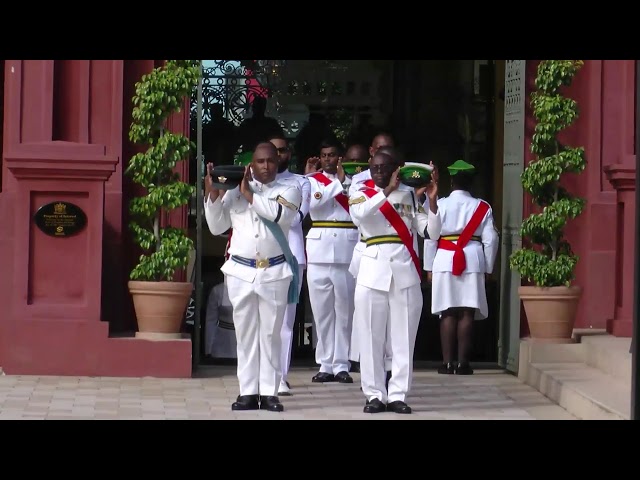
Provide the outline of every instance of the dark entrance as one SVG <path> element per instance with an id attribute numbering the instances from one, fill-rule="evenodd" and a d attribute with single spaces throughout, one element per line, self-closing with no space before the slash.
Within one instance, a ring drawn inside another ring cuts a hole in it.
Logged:
<path id="1" fill-rule="evenodd" d="M 295 148 L 296 137 L 312 112 L 324 115 L 331 127 L 345 143 L 359 141 L 369 145 L 373 133 L 381 128 L 391 131 L 408 160 L 433 162 L 440 166 L 442 196 L 448 195 L 448 180 L 445 166 L 458 158 L 463 158 L 476 165 L 480 172 L 474 194 L 489 201 L 493 206 L 496 225 L 500 229 L 502 194 L 503 99 L 500 94 L 504 83 L 504 61 L 483 60 L 421 61 L 313 61 L 314 69 L 301 62 L 296 69 L 295 62 L 278 61 L 204 60 L 202 142 L 203 160 L 221 164 L 233 163 L 239 150 L 238 127 L 246 116 L 251 116 L 251 103 L 254 97 L 266 93 L 270 98 L 266 114 L 277 118 Z M 498 364 L 499 285 L 500 265 L 496 264 L 494 273 L 487 284 L 490 318 L 475 324 L 473 361 L 477 363 Z M 220 269 L 227 238 L 210 236 L 203 217 L 203 240 L 201 246 L 203 291 L 202 296 L 200 350 L 205 353 L 207 299 L 213 286 L 222 281 Z M 423 285 L 424 305 L 415 351 L 416 363 L 439 362 L 441 358 L 438 318 L 430 314 L 431 292 L 426 281 Z M 292 364 L 313 364 L 314 354 L 307 331 L 312 322 L 305 281 L 297 313 Z M 197 138 L 196 99 L 194 94 L 192 105 L 192 138 Z M 203 363 L 220 364 L 234 361 L 207 357 L 203 352 L 200 356 Z M 189 224 L 195 239 L 196 209 L 194 204 Z M 191 163 L 190 178 L 196 179 L 198 164 L 194 156 Z M 300 170 L 306 159 L 293 157 L 293 166 Z M 315 72 L 313 78 L 306 75 L 311 70 Z"/>

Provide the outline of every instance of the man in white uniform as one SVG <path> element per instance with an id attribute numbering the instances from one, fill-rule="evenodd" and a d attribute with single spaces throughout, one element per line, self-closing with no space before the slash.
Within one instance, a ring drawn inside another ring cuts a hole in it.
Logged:
<path id="1" fill-rule="evenodd" d="M 354 383 L 349 373 L 349 354 L 351 335 L 355 281 L 348 269 L 355 245 L 359 238 L 358 230 L 351 220 L 346 192 L 350 182 L 340 163 L 341 146 L 334 140 L 326 140 L 320 144 L 320 165 L 323 171 L 309 174 L 312 195 L 310 211 L 312 225 L 307 235 L 306 249 L 308 258 L 307 279 L 309 298 L 317 330 L 318 340 L 315 353 L 316 361 L 320 366 L 319 372 L 312 378 L 312 382 L 320 383 L 336 381 L 342 383 Z"/>
<path id="2" fill-rule="evenodd" d="M 369 165 L 374 155 L 382 148 L 387 154 L 399 156 L 395 150 L 388 150 L 393 148 L 395 144 L 393 137 L 389 134 L 383 132 L 376 135 L 372 140 L 369 150 Z M 348 194 L 350 197 L 361 188 L 366 181 L 372 182 L 371 171 L 368 169 L 353 176 L 351 185 Z M 349 269 L 353 276 L 357 278 L 361 255 L 365 248 L 364 237 L 361 236 L 361 240 L 355 247 Z M 358 347 L 359 343 L 357 326 L 352 328 L 351 348 L 350 359 L 353 361 L 359 361 L 360 352 Z M 391 343 L 388 338 L 385 343 L 385 366 L 387 373 L 387 384 L 391 375 L 391 364 L 392 358 Z M 399 188 L 405 190 L 410 188 L 401 184 Z M 415 238 L 417 249 L 417 235 Z M 373 187 L 373 182 L 368 184 Z M 398 161 L 402 163 L 399 157 Z"/>
<path id="3" fill-rule="evenodd" d="M 432 313 L 441 316 L 440 329 L 443 363 L 437 372 L 441 374 L 471 375 L 473 371 L 469 364 L 472 346 L 472 331 L 473 321 L 488 318 L 488 308 L 485 287 L 485 276 L 492 273 L 499 245 L 499 238 L 494 224 L 492 210 L 488 203 L 471 195 L 470 191 L 475 170 L 474 166 L 460 159 L 448 167 L 451 176 L 452 192 L 448 197 L 438 200 L 438 210 L 442 218 L 441 238 L 425 240 L 424 268 L 432 279 Z M 458 363 L 453 364 L 457 339 Z"/>
<path id="4" fill-rule="evenodd" d="M 278 412 L 284 409 L 277 395 L 282 373 L 280 364 L 281 342 L 280 333 L 287 303 L 291 300 L 297 301 L 298 279 L 292 268 L 298 265 L 292 255 L 286 238 L 301 203 L 301 190 L 290 182 L 276 181 L 278 161 L 276 148 L 269 142 L 259 144 L 253 153 L 251 167 L 246 167 L 239 186 L 227 191 L 223 196 L 212 180 L 210 163 L 205 181 L 205 215 L 211 234 L 218 235 L 233 227 L 229 251 L 230 256 L 221 269 L 225 275 L 237 338 L 238 375 L 240 394 L 232 406 L 233 410 L 265 409 Z M 218 177 L 217 182 L 228 182 L 228 178 Z"/>
<path id="5" fill-rule="evenodd" d="M 304 237 L 302 226 L 303 221 L 309 211 L 310 193 L 310 183 L 305 176 L 292 173 L 289 169 L 289 164 L 291 157 L 291 152 L 286 139 L 283 135 L 272 135 L 270 141 L 277 149 L 279 160 L 278 172 L 276 179 L 282 182 L 292 182 L 298 185 L 302 194 L 302 202 L 297 216 L 293 218 L 288 237 L 290 248 L 298 262 L 299 276 L 300 280 L 299 293 L 302 287 L 302 280 L 307 261 L 305 253 Z M 279 388 L 279 395 L 286 396 L 291 395 L 287 377 L 290 365 L 293 340 L 293 330 L 296 318 L 297 304 L 288 304 L 286 310 L 281 334 L 282 350 L 281 354 L 282 378 Z"/>
<path id="6" fill-rule="evenodd" d="M 378 413 L 386 410 L 403 414 L 411 413 L 411 409 L 405 402 L 412 380 L 414 346 L 423 304 L 420 261 L 414 247 L 412 231 L 417 231 L 421 236 L 439 239 L 441 222 L 437 206 L 437 185 L 432 181 L 427 190 L 430 206 L 428 215 L 417 201 L 413 192 L 400 190 L 398 176 L 400 163 L 391 156 L 378 151 L 374 156 L 370 165 L 375 186 L 371 188 L 365 186 L 349 199 L 352 218 L 357 222 L 362 233 L 366 239 L 366 247 L 362 255 L 356 283 L 354 322 L 358 325 L 360 341 L 360 363 L 362 388 L 367 400 L 364 409 L 364 413 Z M 385 335 L 388 329 L 393 354 L 391 367 L 392 373 L 387 389 L 385 383 L 385 367 L 384 363 Z"/>

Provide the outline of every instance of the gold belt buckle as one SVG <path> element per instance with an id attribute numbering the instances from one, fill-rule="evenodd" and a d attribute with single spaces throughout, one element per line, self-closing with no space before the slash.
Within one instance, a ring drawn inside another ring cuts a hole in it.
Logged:
<path id="1" fill-rule="evenodd" d="M 261 259 L 256 261 L 256 268 L 267 268 L 269 265 L 269 260 L 267 259 Z"/>

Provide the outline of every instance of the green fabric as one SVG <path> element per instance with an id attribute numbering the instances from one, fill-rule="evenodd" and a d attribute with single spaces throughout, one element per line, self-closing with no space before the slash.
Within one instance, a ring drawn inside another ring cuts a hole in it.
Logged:
<path id="1" fill-rule="evenodd" d="M 361 172 L 367 170 L 369 167 L 368 163 L 364 162 L 347 162 L 341 164 L 346 174 L 351 175 L 351 176 Z"/>
<path id="2" fill-rule="evenodd" d="M 253 152 L 243 152 L 237 157 L 236 164 L 239 165 L 246 166 L 250 164 L 252 160 L 252 158 Z"/>

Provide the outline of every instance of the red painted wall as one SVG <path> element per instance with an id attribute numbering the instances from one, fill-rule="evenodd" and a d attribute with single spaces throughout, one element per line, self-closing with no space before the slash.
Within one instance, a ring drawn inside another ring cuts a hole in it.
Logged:
<path id="1" fill-rule="evenodd" d="M 139 376 L 147 375 L 188 377 L 191 373 L 191 342 L 187 340 L 155 342 L 146 340 L 109 337 L 109 326 L 121 331 L 127 326 L 135 326 L 135 318 L 122 307 L 130 301 L 125 282 L 133 262 L 127 262 L 125 200 L 123 192 L 127 190 L 123 174 L 130 153 L 123 146 L 131 119 L 125 106 L 130 103 L 132 84 L 159 61 L 92 60 L 8 60 L 5 65 L 2 188 L 0 195 L 0 223 L 8 227 L 0 229 L 0 305 L 0 364 L 7 374 L 103 375 Z M 62 239 L 47 236 L 34 225 L 33 214 L 41 204 L 64 199 L 77 204 L 88 214 L 87 227 L 76 236 Z M 184 122 L 180 121 L 173 128 L 184 129 Z"/>
<path id="2" fill-rule="evenodd" d="M 578 102 L 581 114 L 575 124 L 561 134 L 561 141 L 574 146 L 585 146 L 587 166 L 581 175 L 568 175 L 562 183 L 567 189 L 587 200 L 587 205 L 582 215 L 568 224 L 565 235 L 579 258 L 574 284 L 582 286 L 584 290 L 577 313 L 576 328 L 606 328 L 615 335 L 631 336 L 631 307 L 633 295 L 633 238 L 635 211 L 632 182 L 635 178 L 635 60 L 587 60 L 570 87 L 564 91 Z M 533 159 L 530 149 L 530 141 L 534 125 L 534 119 L 529 107 L 527 114 L 525 157 L 527 162 Z M 533 91 L 538 62 L 530 61 L 527 68 L 527 93 Z M 525 194 L 524 217 L 532 211 L 530 198 Z M 523 328 L 527 323 L 523 317 Z"/>

